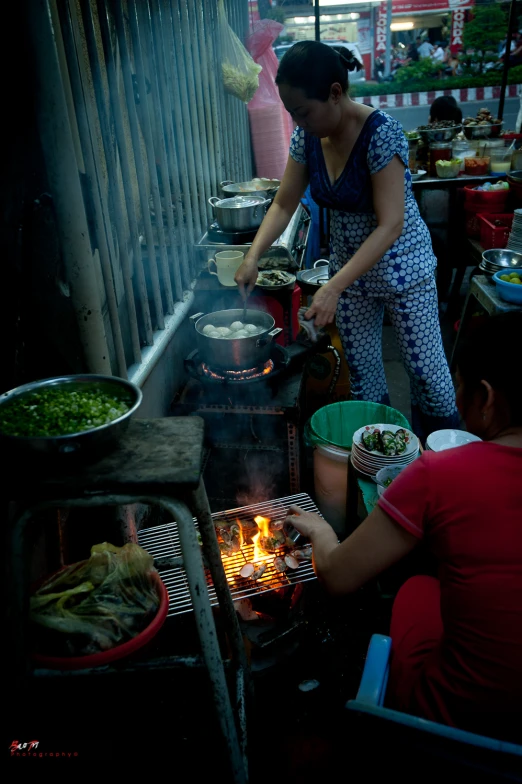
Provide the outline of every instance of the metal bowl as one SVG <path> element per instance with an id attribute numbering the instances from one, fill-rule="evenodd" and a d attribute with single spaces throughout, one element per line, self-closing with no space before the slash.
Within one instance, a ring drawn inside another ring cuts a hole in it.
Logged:
<path id="1" fill-rule="evenodd" d="M 9 454 L 12 450 L 20 454 L 58 457 L 87 456 L 100 456 L 115 446 L 128 425 L 131 417 L 141 404 L 143 395 L 140 389 L 133 383 L 118 377 L 91 374 L 56 377 L 32 382 L 13 389 L 0 396 L 0 409 L 15 398 L 27 397 L 48 387 L 73 389 L 77 391 L 98 389 L 126 402 L 130 407 L 126 413 L 109 423 L 77 433 L 60 436 L 36 437 L 11 436 L 0 432 L 0 447 Z"/>
<path id="2" fill-rule="evenodd" d="M 272 197 L 277 191 L 282 181 L 276 179 L 258 178 L 254 178 L 250 181 L 237 183 L 227 180 L 220 183 L 221 188 L 226 197 L 237 195 L 251 195 L 268 196 Z"/>
<path id="3" fill-rule="evenodd" d="M 492 249 L 483 252 L 482 257 L 485 267 L 495 271 L 502 270 L 508 268 L 512 270 L 522 269 L 522 253 L 518 253 L 514 251 L 506 249 Z"/>
<path id="4" fill-rule="evenodd" d="M 508 173 L 507 176 L 508 181 L 511 181 L 517 184 L 522 184 L 522 170 L 516 170 Z"/>
<path id="5" fill-rule="evenodd" d="M 462 125 L 456 125 L 448 128 L 430 129 L 416 129 L 425 143 L 444 142 L 452 141 L 462 129 Z"/>
<path id="6" fill-rule="evenodd" d="M 463 130 L 465 137 L 469 140 L 483 139 L 491 137 L 496 137 L 500 135 L 500 132 L 503 125 L 503 121 L 498 123 L 489 123 L 481 125 L 463 126 Z"/>

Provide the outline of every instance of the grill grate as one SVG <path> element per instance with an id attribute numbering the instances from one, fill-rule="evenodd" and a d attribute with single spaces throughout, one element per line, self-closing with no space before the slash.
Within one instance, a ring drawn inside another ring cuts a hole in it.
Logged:
<path id="1" fill-rule="evenodd" d="M 232 555 L 223 557 L 223 562 L 233 600 L 237 600 L 291 585 L 315 579 L 312 561 L 301 561 L 298 569 L 277 573 L 273 566 L 275 556 L 285 553 L 285 547 L 274 553 L 264 554 L 262 558 L 257 560 L 256 564 L 264 563 L 267 567 L 263 575 L 257 580 L 239 577 L 239 572 L 244 564 L 250 562 L 253 555 L 254 545 L 244 544 L 241 550 Z M 294 495 L 212 514 L 212 518 L 232 522 L 238 517 L 243 518 L 260 515 L 276 521 L 285 517 L 289 506 L 295 504 L 307 511 L 321 513 L 307 494 L 302 493 Z M 165 525 L 142 530 L 138 534 L 138 543 L 155 558 L 174 557 L 182 556 L 176 521 Z M 158 570 L 169 594 L 169 617 L 193 611 L 188 584 L 184 568 L 180 565 L 170 569 Z M 210 571 L 206 570 L 207 581 L 211 606 L 216 606 L 218 602 L 210 575 Z M 194 523 L 198 529 L 198 522 L 194 518 Z"/>

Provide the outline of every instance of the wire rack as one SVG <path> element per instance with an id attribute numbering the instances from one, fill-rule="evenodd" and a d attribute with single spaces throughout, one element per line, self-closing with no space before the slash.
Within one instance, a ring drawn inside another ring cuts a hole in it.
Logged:
<path id="1" fill-rule="evenodd" d="M 254 544 L 243 544 L 241 549 L 229 556 L 223 556 L 223 563 L 233 601 L 238 600 L 315 579 L 311 560 L 300 561 L 297 569 L 288 569 L 284 572 L 278 572 L 274 566 L 274 557 L 288 553 L 288 548 L 283 547 L 273 553 L 267 553 L 256 560 L 256 568 L 262 564 L 266 567 L 264 573 L 257 579 L 241 577 L 239 573 L 243 566 L 253 560 Z M 289 506 L 296 504 L 307 511 L 320 513 L 308 494 L 298 494 L 212 514 L 213 521 L 221 520 L 232 524 L 238 518 L 243 519 L 260 515 L 271 520 L 280 520 L 285 518 Z M 182 554 L 176 522 L 142 530 L 138 534 L 138 543 L 155 558 L 181 558 Z M 180 566 L 158 571 L 169 593 L 169 617 L 193 611 L 188 584 L 184 568 Z M 206 571 L 211 606 L 219 605 L 209 572 Z M 194 517 L 194 525 L 198 528 L 197 521 Z"/>

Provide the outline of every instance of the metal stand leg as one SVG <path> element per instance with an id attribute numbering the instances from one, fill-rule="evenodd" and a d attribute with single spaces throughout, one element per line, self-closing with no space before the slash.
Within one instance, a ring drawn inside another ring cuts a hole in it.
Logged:
<path id="1" fill-rule="evenodd" d="M 238 784 L 246 783 L 248 779 L 244 756 L 239 743 L 227 684 L 213 616 L 209 598 L 200 549 L 191 513 L 184 504 L 168 499 L 161 499 L 161 505 L 169 511 L 177 522 L 179 535 L 192 603 L 203 655 L 212 685 L 215 707 L 229 755 L 233 773 L 233 780 Z M 201 503 L 201 486 L 197 492 Z M 212 537 L 207 535 L 207 541 L 211 541 Z"/>

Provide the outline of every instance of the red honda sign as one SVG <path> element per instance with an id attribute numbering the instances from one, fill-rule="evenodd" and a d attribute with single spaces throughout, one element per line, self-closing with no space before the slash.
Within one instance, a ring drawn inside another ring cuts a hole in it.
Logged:
<path id="1" fill-rule="evenodd" d="M 452 16 L 450 44 L 450 50 L 452 54 L 457 54 L 463 49 L 463 34 L 464 26 L 468 18 L 468 11 L 463 8 L 458 8 L 453 11 Z"/>
<path id="2" fill-rule="evenodd" d="M 387 41 L 387 2 L 382 2 L 375 9 L 374 47 L 374 57 L 384 59 L 386 51 Z"/>

